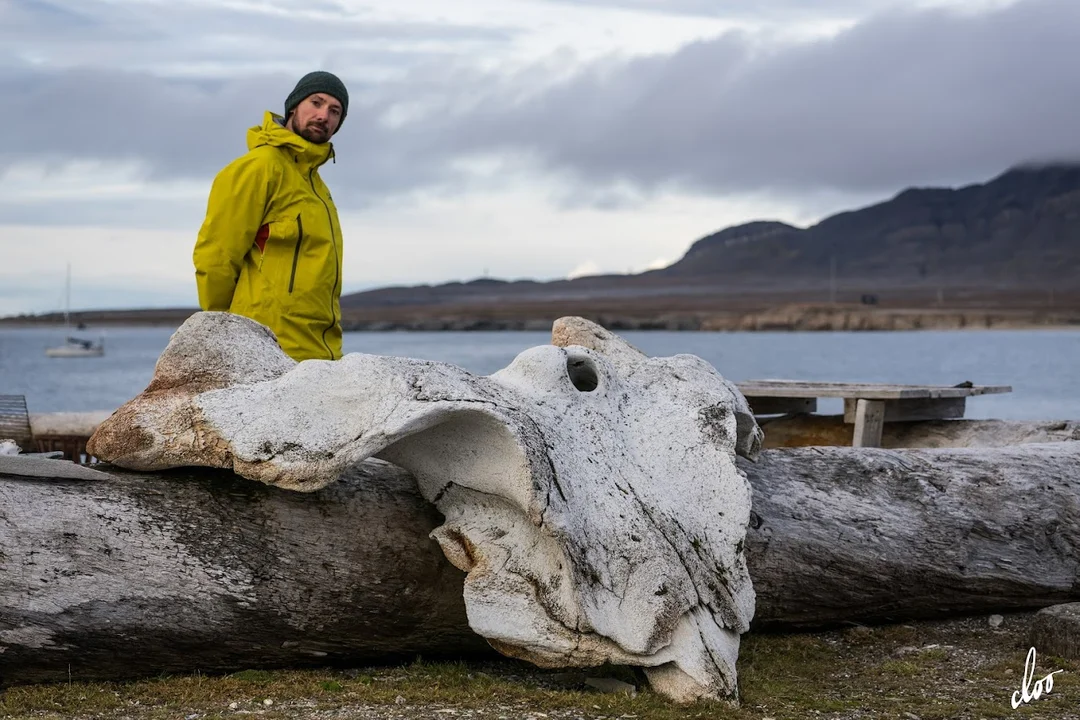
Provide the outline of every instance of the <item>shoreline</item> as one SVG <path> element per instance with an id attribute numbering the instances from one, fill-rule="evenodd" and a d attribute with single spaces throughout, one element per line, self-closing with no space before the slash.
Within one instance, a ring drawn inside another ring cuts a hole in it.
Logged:
<path id="1" fill-rule="evenodd" d="M 604 311 L 592 312 L 583 307 L 539 308 L 517 309 L 508 306 L 495 311 L 490 308 L 413 309 L 409 312 L 385 310 L 345 310 L 342 324 L 343 332 L 423 332 L 516 331 L 547 332 L 559 316 L 580 315 L 613 331 L 774 332 L 860 332 L 867 331 L 1080 329 L 1080 310 L 1058 310 L 954 308 L 883 308 L 858 305 L 791 305 L 753 310 L 670 311 L 661 313 Z M 72 313 L 72 322 L 87 324 L 86 330 L 72 332 L 94 333 L 109 327 L 179 327 L 195 310 L 174 311 L 93 311 Z M 51 315 L 0 318 L 0 328 L 48 328 L 65 329 L 61 318 Z"/>

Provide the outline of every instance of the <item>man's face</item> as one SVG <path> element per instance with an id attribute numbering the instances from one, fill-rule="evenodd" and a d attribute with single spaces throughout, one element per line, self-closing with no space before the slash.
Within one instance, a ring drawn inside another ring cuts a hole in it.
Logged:
<path id="1" fill-rule="evenodd" d="M 320 144 L 327 142 L 337 130 L 341 122 L 342 114 L 342 107 L 340 102 L 328 94 L 322 93 L 315 93 L 301 101 L 289 118 L 288 128 L 310 142 Z"/>

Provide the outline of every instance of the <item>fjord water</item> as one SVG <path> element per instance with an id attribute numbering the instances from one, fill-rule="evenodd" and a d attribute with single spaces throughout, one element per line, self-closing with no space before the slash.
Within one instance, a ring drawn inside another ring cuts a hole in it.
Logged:
<path id="1" fill-rule="evenodd" d="M 806 332 L 723 333 L 642 331 L 621 333 L 628 341 L 652 356 L 692 353 L 704 358 L 731 380 L 770 379 L 822 380 L 953 385 L 966 380 L 985 385 L 1012 385 L 1013 393 L 968 399 L 967 417 L 1014 419 L 1080 419 L 1080 330 L 998 331 L 862 332 L 858 333 Z M 81 335 L 96 340 L 103 332 L 107 351 L 103 357 L 69 359 L 45 357 L 45 348 L 63 341 L 65 331 L 55 328 L 0 328 L 0 394 L 25 394 L 30 412 L 112 410 L 141 391 L 152 378 L 154 364 L 176 328 L 97 328 Z M 413 357 L 452 363 L 477 374 L 489 374 L 508 365 L 522 350 L 551 342 L 548 332 L 454 332 L 420 333 L 391 332 L 385 333 L 345 333 L 344 351 Z M 819 411 L 831 413 L 843 410 L 839 400 L 820 400 Z"/>

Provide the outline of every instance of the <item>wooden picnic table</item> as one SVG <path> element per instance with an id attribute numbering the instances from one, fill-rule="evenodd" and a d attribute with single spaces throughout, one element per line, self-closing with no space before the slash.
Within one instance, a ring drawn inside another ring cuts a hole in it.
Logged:
<path id="1" fill-rule="evenodd" d="M 967 382 L 952 386 L 798 381 L 791 380 L 751 380 L 737 384 L 756 415 L 817 412 L 817 398 L 843 398 L 845 422 L 854 424 L 853 447 L 880 447 L 883 423 L 964 417 L 967 397 L 1012 392 L 1012 386 L 978 386 Z"/>
<path id="2" fill-rule="evenodd" d="M 30 448 L 32 440 L 32 433 L 24 395 L 0 395 L 0 440 L 7 439 L 14 440 L 19 447 L 25 449 Z"/>

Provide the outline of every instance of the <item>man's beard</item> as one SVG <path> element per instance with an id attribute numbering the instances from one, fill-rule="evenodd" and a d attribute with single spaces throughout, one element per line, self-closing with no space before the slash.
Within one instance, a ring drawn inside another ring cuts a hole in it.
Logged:
<path id="1" fill-rule="evenodd" d="M 309 125 L 304 128 L 299 134 L 305 139 L 312 143 L 319 144 L 326 142 L 329 138 L 329 130 Z"/>
<path id="2" fill-rule="evenodd" d="M 309 142 L 316 144 L 322 144 L 328 141 L 330 137 L 329 130 L 318 126 L 309 124 L 302 128 L 298 128 L 294 118 L 290 118 L 289 125 L 289 129 Z"/>

